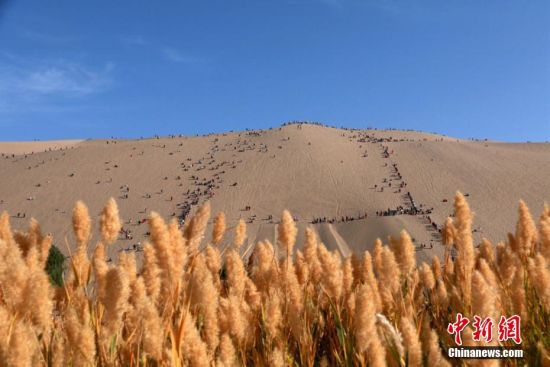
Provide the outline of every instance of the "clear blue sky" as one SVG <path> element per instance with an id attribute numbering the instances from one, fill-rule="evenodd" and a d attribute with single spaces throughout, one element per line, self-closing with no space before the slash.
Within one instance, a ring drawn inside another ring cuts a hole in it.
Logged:
<path id="1" fill-rule="evenodd" d="M 217 0 L 176 1 L 101 0 L 11 1 L 0 0 L 0 117 L 0 140 L 106 137 L 134 137 L 176 133 L 190 134 L 274 126 L 288 120 L 315 120 L 339 126 L 411 128 L 462 137 L 488 138 L 511 141 L 550 141 L 550 1 L 464 0 L 411 1 L 407 0 Z"/>

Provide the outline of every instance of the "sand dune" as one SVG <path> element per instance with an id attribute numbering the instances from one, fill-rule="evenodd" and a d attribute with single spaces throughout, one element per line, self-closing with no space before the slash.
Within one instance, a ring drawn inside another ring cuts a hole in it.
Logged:
<path id="1" fill-rule="evenodd" d="M 55 150 L 68 149 L 72 148 L 76 145 L 82 142 L 82 140 L 56 140 L 52 141 L 43 141 L 21 142 L 0 142 L 0 153 L 4 155 L 18 155 L 31 154 Z"/>
<path id="2" fill-rule="evenodd" d="M 441 248 L 430 248 L 439 234 L 432 222 L 441 224 L 452 211 L 452 196 L 457 189 L 469 194 L 469 202 L 476 214 L 477 241 L 483 236 L 496 240 L 515 224 L 514 209 L 522 198 L 538 216 L 544 200 L 550 199 L 550 144 L 510 144 L 495 142 L 467 141 L 418 132 L 373 130 L 346 130 L 303 124 L 267 130 L 220 134 L 198 137 L 174 137 L 138 140 L 103 140 L 60 142 L 0 143 L 0 152 L 6 153 L 0 161 L 0 210 L 9 210 L 14 228 L 24 228 L 31 216 L 37 218 L 45 230 L 53 233 L 58 246 L 67 253 L 73 240 L 70 228 L 72 207 L 79 198 L 88 204 L 92 216 L 97 218 L 103 204 L 111 195 L 117 199 L 128 237 L 123 235 L 111 251 L 112 256 L 122 249 L 131 249 L 146 239 L 147 225 L 141 222 L 152 209 L 167 217 L 182 219 L 184 214 L 206 200 L 210 200 L 214 211 L 225 211 L 230 228 L 242 217 L 248 222 L 248 242 L 275 238 L 275 226 L 283 209 L 289 209 L 296 218 L 302 237 L 304 227 L 319 218 L 336 219 L 333 223 L 312 224 L 321 239 L 331 249 L 347 252 L 368 250 L 376 237 L 398 236 L 401 229 L 407 229 L 419 247 L 418 258 L 425 259 L 441 252 Z M 416 208 L 425 214 L 380 217 L 375 213 L 400 207 L 411 209 L 411 196 Z M 71 149 L 48 150 L 64 146 Z"/>

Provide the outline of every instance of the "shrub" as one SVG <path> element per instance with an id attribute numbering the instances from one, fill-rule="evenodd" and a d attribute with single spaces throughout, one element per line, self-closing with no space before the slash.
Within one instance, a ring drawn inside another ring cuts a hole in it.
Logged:
<path id="1" fill-rule="evenodd" d="M 63 287 L 63 278 L 65 257 L 61 251 L 53 244 L 50 248 L 46 262 L 45 270 L 49 277 L 52 284 L 58 287 Z"/>

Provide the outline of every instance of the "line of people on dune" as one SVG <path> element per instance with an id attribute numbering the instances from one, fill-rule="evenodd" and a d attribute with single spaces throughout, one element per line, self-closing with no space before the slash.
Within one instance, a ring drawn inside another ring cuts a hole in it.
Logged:
<path id="1" fill-rule="evenodd" d="M 336 218 L 318 217 L 313 218 L 311 222 L 309 222 L 313 224 L 322 223 L 330 223 L 345 222 L 349 222 L 351 221 L 364 219 L 368 217 L 368 214 L 365 212 L 364 214 L 360 214 L 356 216 L 341 216 L 341 218 L 340 219 Z"/>

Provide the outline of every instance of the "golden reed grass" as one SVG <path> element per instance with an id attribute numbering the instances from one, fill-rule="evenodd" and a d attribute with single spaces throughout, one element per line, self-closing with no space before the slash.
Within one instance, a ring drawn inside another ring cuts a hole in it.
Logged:
<path id="1" fill-rule="evenodd" d="M 73 214 L 73 226 L 76 242 L 62 289 L 52 286 L 43 268 L 53 238 L 42 235 L 38 222 L 31 220 L 28 232 L 12 232 L 7 213 L 0 215 L 0 366 L 288 366 L 293 365 L 320 366 L 449 366 L 446 349 L 455 344 L 446 329 L 459 312 L 470 317 L 476 314 L 497 318 L 501 315 L 521 314 L 523 343 L 526 359 L 517 361 L 475 361 L 475 364 L 500 365 L 549 365 L 550 359 L 550 209 L 545 206 L 537 227 L 525 203 L 520 202 L 517 230 L 495 246 L 485 238 L 476 248 L 472 236 L 472 213 L 463 195 L 457 193 L 455 200 L 455 218 L 446 220 L 443 233 L 445 258 L 434 257 L 431 264 L 417 264 L 413 242 L 405 231 L 385 245 L 377 239 L 372 251 L 344 258 L 337 252 L 328 251 L 311 228 L 306 229 L 302 250 L 294 251 L 297 229 L 290 213 L 285 211 L 278 229 L 277 247 L 266 240 L 256 245 L 249 259 L 243 260 L 240 249 L 246 238 L 246 224 L 239 222 L 232 237 L 224 244 L 225 216 L 219 213 L 213 221 L 213 235 L 203 242 L 210 213 L 209 205 L 202 206 L 184 228 L 180 229 L 175 221 L 167 223 L 156 213 L 149 215 L 150 242 L 145 243 L 139 268 L 133 254 L 121 254 L 115 263 L 106 262 L 106 248 L 116 241 L 121 223 L 116 202 L 109 200 L 100 217 L 101 240 L 90 249 L 91 222 L 86 205 L 77 201 Z M 465 344 L 476 345 L 474 341 L 464 335 Z M 493 345 L 511 345 L 493 340 Z M 453 246 L 457 259 L 450 257 Z"/>

